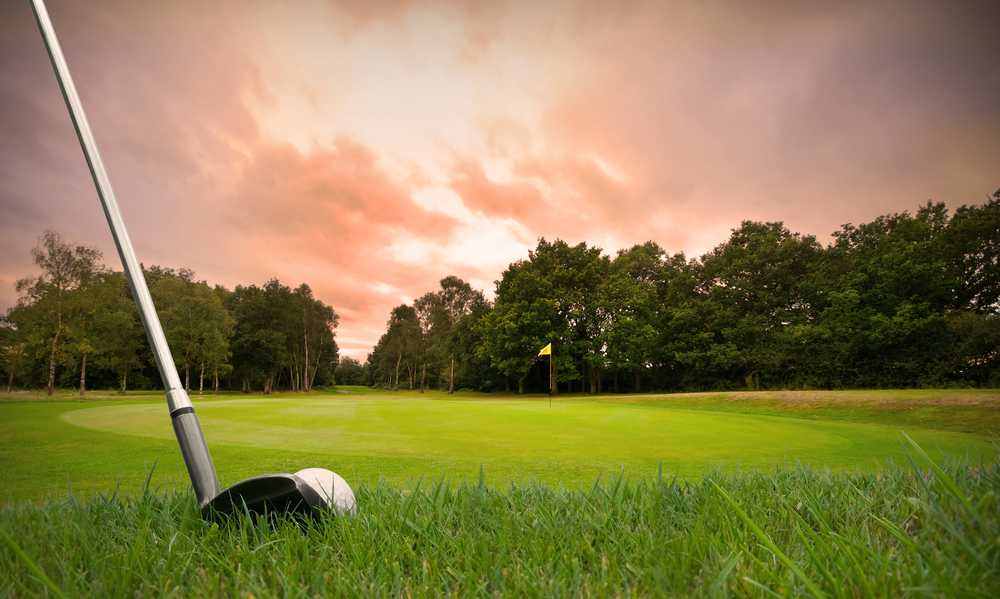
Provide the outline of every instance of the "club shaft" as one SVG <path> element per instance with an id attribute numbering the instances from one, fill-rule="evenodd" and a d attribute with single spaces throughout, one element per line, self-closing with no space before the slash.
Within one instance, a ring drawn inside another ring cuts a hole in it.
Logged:
<path id="1" fill-rule="evenodd" d="M 166 390 L 167 402 L 178 441 L 200 505 L 203 505 L 220 493 L 220 489 L 213 463 L 198 420 L 189 397 L 182 386 L 140 266 L 91 130 L 43 0 L 30 0 L 32 9 L 95 184 L 144 327 Z"/>

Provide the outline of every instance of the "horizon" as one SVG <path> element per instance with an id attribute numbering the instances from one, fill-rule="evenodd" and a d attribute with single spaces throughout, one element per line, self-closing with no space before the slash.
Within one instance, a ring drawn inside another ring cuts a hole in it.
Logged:
<path id="1" fill-rule="evenodd" d="M 696 258 L 725 241 L 741 221 L 778 221 L 826 246 L 840 226 L 916 209 L 930 200 L 955 207 L 983 203 L 1000 185 L 1000 54 L 991 30 L 1000 15 L 996 4 L 845 3 L 834 7 L 788 6 L 767 13 L 736 2 L 709 6 L 684 2 L 466 4 L 457 2 L 312 3 L 289 7 L 235 3 L 140 5 L 112 0 L 79 6 L 55 0 L 47 5 L 142 263 L 194 270 L 196 279 L 231 288 L 279 279 L 286 285 L 306 284 L 341 316 L 336 338 L 343 354 L 363 361 L 384 330 L 391 308 L 437 288 L 441 277 L 457 275 L 492 298 L 494 282 L 511 261 L 525 258 L 540 237 L 601 247 L 606 255 L 652 239 L 669 252 Z M 121 268 L 83 156 L 27 2 L 0 7 L 0 260 L 0 311 L 15 305 L 14 281 L 37 272 L 28 253 L 46 228 L 57 230 L 68 242 L 101 248 L 108 268 Z"/>

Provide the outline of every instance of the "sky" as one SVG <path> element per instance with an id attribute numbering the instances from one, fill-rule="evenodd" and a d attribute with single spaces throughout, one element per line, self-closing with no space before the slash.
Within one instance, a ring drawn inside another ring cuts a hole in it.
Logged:
<path id="1" fill-rule="evenodd" d="M 213 1 L 50 0 L 48 8 L 141 262 L 189 270 L 212 285 L 263 284 L 273 277 L 294 288 L 304 282 L 340 315 L 340 353 L 363 360 L 384 330 L 391 308 L 434 290 L 443 276 L 458 275 L 490 296 L 508 263 L 525 258 L 541 237 L 601 247 L 608 254 L 648 240 L 695 258 L 723 242 L 743 220 L 776 221 L 827 244 L 839 227 L 941 201 L 950 207 L 983 203 L 1000 185 L 1000 2 L 606 1 Z M 27 0 L 0 0 L 0 311 L 16 304 L 15 281 L 38 272 L 28 252 L 49 227 L 73 243 L 100 248 L 109 267 L 121 269 L 106 221 Z"/>

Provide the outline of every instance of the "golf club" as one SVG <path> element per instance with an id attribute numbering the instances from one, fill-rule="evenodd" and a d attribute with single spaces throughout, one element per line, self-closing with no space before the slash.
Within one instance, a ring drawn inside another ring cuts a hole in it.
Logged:
<path id="1" fill-rule="evenodd" d="M 345 480 L 334 472 L 319 468 L 310 468 L 291 474 L 269 474 L 248 479 L 222 491 L 206 441 L 191 401 L 181 383 L 140 266 L 91 130 L 46 9 L 42 0 L 31 0 L 31 6 L 94 181 L 166 391 L 167 406 L 175 433 L 203 517 L 208 520 L 223 521 L 245 511 L 252 515 L 273 517 L 283 515 L 317 518 L 323 513 L 356 513 L 356 502 L 353 491 Z"/>

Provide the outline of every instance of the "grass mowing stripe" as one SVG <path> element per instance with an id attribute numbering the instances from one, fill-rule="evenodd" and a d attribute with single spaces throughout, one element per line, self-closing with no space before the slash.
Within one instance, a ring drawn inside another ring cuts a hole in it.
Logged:
<path id="1" fill-rule="evenodd" d="M 734 499 L 714 481 L 708 481 L 734 510 L 739 517 L 751 530 L 757 536 L 761 543 L 795 574 L 813 593 L 815 597 L 825 598 L 826 596 L 813 581 L 786 556 L 742 509 Z"/>

